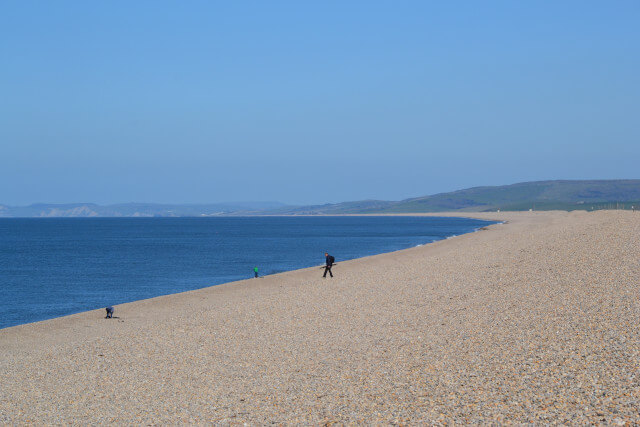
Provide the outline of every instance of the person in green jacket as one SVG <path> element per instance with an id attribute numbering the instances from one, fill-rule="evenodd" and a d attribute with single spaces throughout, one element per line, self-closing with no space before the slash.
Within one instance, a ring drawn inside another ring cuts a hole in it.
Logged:
<path id="1" fill-rule="evenodd" d="M 254 267 L 255 278 L 258 278 L 258 267 Z"/>

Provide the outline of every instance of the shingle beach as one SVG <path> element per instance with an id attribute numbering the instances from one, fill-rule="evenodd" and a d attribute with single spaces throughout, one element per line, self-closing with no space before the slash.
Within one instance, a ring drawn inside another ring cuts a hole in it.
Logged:
<path id="1" fill-rule="evenodd" d="M 116 319 L 104 319 L 104 309 L 0 330 L 0 424 L 182 424 L 300 424 L 353 423 L 357 424 L 490 423 L 595 423 L 618 424 L 640 422 L 640 212 L 600 211 L 596 212 L 541 212 L 468 214 L 472 217 L 508 221 L 473 233 L 416 248 L 340 263 L 334 268 L 335 278 L 323 279 L 320 267 L 305 269 L 116 306 Z M 325 248 L 319 248 L 319 265 Z"/>

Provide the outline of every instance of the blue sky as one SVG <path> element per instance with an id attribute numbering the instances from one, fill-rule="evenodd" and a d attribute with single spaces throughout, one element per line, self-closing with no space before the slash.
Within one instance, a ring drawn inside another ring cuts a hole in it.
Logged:
<path id="1" fill-rule="evenodd" d="M 482 185 L 499 185 L 531 180 L 639 178 L 640 138 L 640 2 L 636 1 L 433 1 L 233 1 L 107 1 L 5 1 L 0 4 L 0 203 L 18 205 L 39 202 L 146 202 L 191 203 L 250 200 L 276 200 L 289 203 L 319 203 L 363 199 L 399 199 Z"/>

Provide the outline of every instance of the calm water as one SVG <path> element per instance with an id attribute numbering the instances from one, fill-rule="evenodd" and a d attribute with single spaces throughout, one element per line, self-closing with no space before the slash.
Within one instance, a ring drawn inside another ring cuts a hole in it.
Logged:
<path id="1" fill-rule="evenodd" d="M 489 223 L 485 221 L 455 218 L 385 217 L 254 217 L 250 218 L 198 218 L 0 219 L 0 289 L 3 305 L 0 328 L 37 321 L 136 300 L 185 291 L 252 277 L 254 266 L 258 266 L 261 275 L 323 264 L 325 250 L 335 256 L 337 262 L 364 256 L 407 248 L 472 231 Z"/>

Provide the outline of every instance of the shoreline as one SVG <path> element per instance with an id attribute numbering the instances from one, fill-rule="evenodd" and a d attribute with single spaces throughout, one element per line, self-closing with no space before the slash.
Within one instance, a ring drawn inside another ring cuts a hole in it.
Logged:
<path id="1" fill-rule="evenodd" d="M 200 290 L 233 283 L 238 283 L 254 279 L 248 278 L 229 282 L 225 282 L 214 285 L 210 285 L 195 289 L 160 295 L 152 297 L 112 304 L 115 307 L 138 302 L 151 300 L 161 297 L 166 297 Z M 389 214 L 385 215 L 377 214 L 366 214 L 362 215 L 356 214 L 349 214 L 347 215 L 275 215 L 270 217 L 294 217 L 298 216 L 339 217 L 345 216 L 352 217 L 388 216 L 439 217 L 445 218 L 449 217 L 459 217 L 457 216 L 444 216 L 425 214 L 398 214 Z M 103 307 L 80 311 L 51 318 L 0 328 L 0 332 L 7 329 L 23 326 L 37 324 L 58 319 L 63 319 L 72 316 L 101 311 L 105 312 Z M 439 240 L 420 244 L 416 247 L 432 244 L 442 240 L 446 240 L 463 235 L 477 232 L 482 228 L 495 224 L 489 224 L 466 233 L 445 237 Z M 270 277 L 280 274 L 302 270 L 323 267 L 319 263 L 317 266 L 305 267 L 283 271 L 269 275 L 260 276 L 260 278 Z M 380 255 L 397 252 L 413 248 L 410 247 L 394 251 L 365 256 L 342 261 L 341 264 L 346 262 L 364 258 L 371 256 Z M 108 217 L 72 218 L 59 217 L 67 219 L 89 219 L 110 218 Z M 465 216 L 460 216 L 460 218 L 475 219 L 481 219 Z M 184 218 L 202 218 L 200 217 L 181 217 Z M 32 218 L 35 219 L 52 219 L 50 218 Z M 253 218 L 251 215 L 245 218 Z M 146 217 L 142 219 L 150 219 Z"/>
<path id="2" fill-rule="evenodd" d="M 98 423 L 319 424 L 336 422 L 349 424 L 516 423 L 619 423 L 640 421 L 637 405 L 640 394 L 638 356 L 640 352 L 640 303 L 637 299 L 640 217 L 628 211 L 569 212 L 481 213 L 478 217 L 509 222 L 422 246 L 338 263 L 334 279 L 322 279 L 317 267 L 280 273 L 257 281 L 237 282 L 120 305 L 115 312 L 122 319 L 104 320 L 100 310 L 0 330 L 0 421 L 7 423 Z"/>

